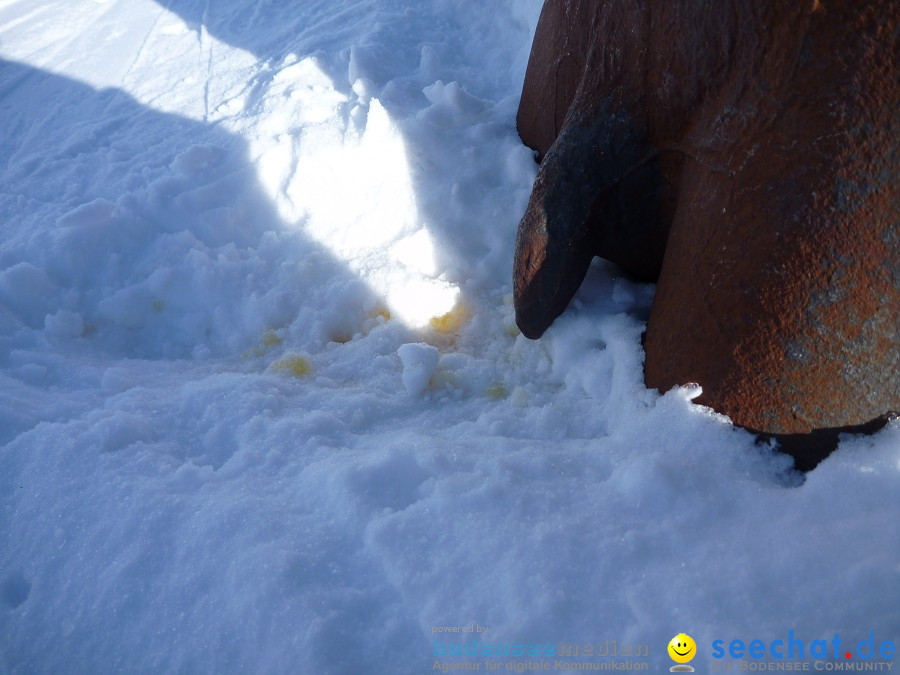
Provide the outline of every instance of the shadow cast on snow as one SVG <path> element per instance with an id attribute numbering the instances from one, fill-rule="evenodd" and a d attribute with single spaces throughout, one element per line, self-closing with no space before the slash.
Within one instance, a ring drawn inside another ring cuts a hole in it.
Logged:
<path id="1" fill-rule="evenodd" d="M 48 316 L 64 311 L 82 314 L 85 336 L 101 338 L 104 349 L 140 358 L 187 357 L 198 344 L 220 353 L 247 347 L 268 327 L 288 325 L 302 313 L 319 285 L 328 296 L 327 286 L 344 288 L 360 297 L 371 293 L 343 262 L 282 220 L 259 182 L 244 139 L 217 126 L 150 109 L 119 89 L 96 89 L 68 78 L 14 62 L 0 61 L 0 111 L 6 132 L 0 148 L 3 185 L 0 208 L 6 215 L 4 250 L 0 255 L 0 307 L 6 310 L 1 327 L 11 333 L 17 324 L 40 329 Z M 297 268 L 299 259 L 315 266 L 315 274 Z M 170 311 L 182 315 L 178 322 L 166 317 Z M 254 310 L 253 297 L 267 299 Z"/>

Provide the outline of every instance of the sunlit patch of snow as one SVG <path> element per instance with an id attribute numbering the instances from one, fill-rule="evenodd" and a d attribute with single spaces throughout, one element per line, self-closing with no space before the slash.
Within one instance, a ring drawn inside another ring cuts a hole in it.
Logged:
<path id="1" fill-rule="evenodd" d="M 237 119 L 234 125 L 251 140 L 250 155 L 258 167 L 260 182 L 286 222 L 296 225 L 367 282 L 385 301 L 394 316 L 414 327 L 424 326 L 432 318 L 453 310 L 460 289 L 436 277 L 443 271 L 436 269 L 433 242 L 420 215 L 403 136 L 377 97 L 364 103 L 338 91 L 313 58 L 306 58 L 282 68 L 272 80 L 257 116 Z"/>

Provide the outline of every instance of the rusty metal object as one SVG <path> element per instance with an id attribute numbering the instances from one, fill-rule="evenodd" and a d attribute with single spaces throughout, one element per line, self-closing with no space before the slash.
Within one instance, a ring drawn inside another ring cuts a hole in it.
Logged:
<path id="1" fill-rule="evenodd" d="M 760 0 L 665 2 L 661 0 L 547 0 L 536 32 L 517 119 L 521 136 L 543 159 L 517 238 L 513 280 L 517 320 L 525 336 L 537 339 L 570 302 L 595 254 L 607 258 L 640 277 L 659 280 L 645 339 L 647 385 L 662 390 L 693 381 L 703 386 L 700 402 L 728 415 L 739 426 L 785 439 L 865 425 L 900 407 L 900 86 L 897 67 L 900 5 L 891 0 L 798 2 Z"/>

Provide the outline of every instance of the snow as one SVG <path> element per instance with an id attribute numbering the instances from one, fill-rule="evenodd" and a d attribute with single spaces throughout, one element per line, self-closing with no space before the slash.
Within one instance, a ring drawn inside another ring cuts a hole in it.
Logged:
<path id="1" fill-rule="evenodd" d="M 427 388 L 439 361 L 440 353 L 437 348 L 426 343 L 409 343 L 401 345 L 397 352 L 403 365 L 402 381 L 408 392 L 413 395 L 421 393 Z"/>
<path id="2" fill-rule="evenodd" d="M 651 670 L 670 666 L 665 645 L 679 631 L 697 640 L 697 668 L 709 670 L 712 639 L 776 639 L 793 630 L 804 639 L 900 639 L 900 535 L 900 426 L 895 422 L 873 437 L 846 437 L 835 454 L 806 476 L 718 414 L 691 403 L 696 387 L 659 394 L 643 387 L 641 338 L 653 291 L 596 260 L 574 304 L 538 342 L 527 341 L 514 327 L 510 280 L 515 232 L 537 167 L 515 132 L 514 116 L 540 0 L 463 1 L 317 0 L 302 3 L 178 0 L 6 0 L 0 12 L 0 498 L 0 672 L 193 672 L 422 673 L 473 641 L 466 633 L 434 633 L 435 626 L 484 626 L 481 643 L 645 643 Z"/>

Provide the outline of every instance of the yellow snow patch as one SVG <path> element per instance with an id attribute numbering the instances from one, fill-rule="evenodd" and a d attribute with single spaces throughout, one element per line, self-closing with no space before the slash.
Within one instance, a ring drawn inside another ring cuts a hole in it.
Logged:
<path id="1" fill-rule="evenodd" d="M 385 307 L 381 306 L 377 306 L 368 313 L 369 318 L 375 319 L 378 317 L 383 317 L 385 321 L 391 321 L 391 314 L 389 310 Z"/>
<path id="2" fill-rule="evenodd" d="M 501 381 L 493 384 L 485 390 L 485 395 L 494 399 L 503 399 L 507 397 L 508 393 L 506 386 Z"/>
<path id="3" fill-rule="evenodd" d="M 469 314 L 467 308 L 460 302 L 449 312 L 441 316 L 432 318 L 429 323 L 430 328 L 438 333 L 445 334 L 457 334 L 469 318 Z"/>
<path id="4" fill-rule="evenodd" d="M 264 332 L 260 339 L 260 344 L 249 349 L 241 354 L 241 358 L 245 360 L 253 358 L 260 358 L 272 347 L 280 345 L 284 342 L 283 338 L 279 337 L 274 329 L 269 328 Z"/>
<path id="5" fill-rule="evenodd" d="M 261 339 L 261 344 L 265 347 L 270 347 L 282 344 L 283 343 L 283 339 L 277 335 L 273 329 L 266 330 Z"/>
<path id="6" fill-rule="evenodd" d="M 312 374 L 312 367 L 310 362 L 306 357 L 296 354 L 287 354 L 271 364 L 269 368 L 272 372 L 283 375 L 295 377 L 304 377 Z"/>

